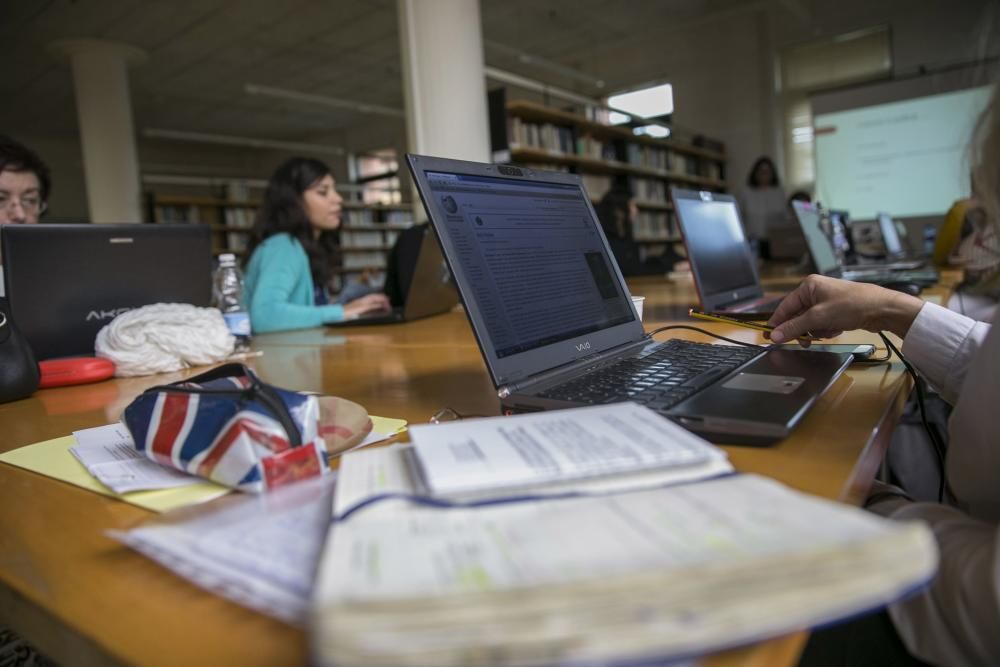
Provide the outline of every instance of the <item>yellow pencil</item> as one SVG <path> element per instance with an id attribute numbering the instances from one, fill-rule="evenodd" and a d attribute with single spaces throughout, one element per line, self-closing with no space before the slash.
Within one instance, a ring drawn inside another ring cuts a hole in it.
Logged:
<path id="1" fill-rule="evenodd" d="M 761 322 L 742 320 L 721 315 L 705 313 L 694 309 L 689 309 L 689 316 L 698 319 L 723 323 L 742 327 L 764 332 L 768 332 L 773 331 L 774 327 L 769 326 Z M 810 335 L 797 337 L 802 340 L 806 340 L 815 341 L 820 339 Z"/>

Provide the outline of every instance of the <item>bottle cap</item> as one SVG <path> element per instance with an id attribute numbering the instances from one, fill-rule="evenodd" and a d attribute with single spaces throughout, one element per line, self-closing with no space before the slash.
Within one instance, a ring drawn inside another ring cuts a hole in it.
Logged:
<path id="1" fill-rule="evenodd" d="M 235 255 L 231 253 L 223 253 L 218 256 L 218 260 L 220 264 L 235 264 Z"/>

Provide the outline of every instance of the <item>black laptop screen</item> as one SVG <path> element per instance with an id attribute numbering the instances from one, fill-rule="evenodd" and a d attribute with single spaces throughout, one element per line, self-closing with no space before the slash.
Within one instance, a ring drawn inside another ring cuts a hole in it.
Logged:
<path id="1" fill-rule="evenodd" d="M 682 222 L 686 244 L 697 268 L 700 287 L 704 294 L 710 295 L 737 290 L 757 283 L 753 265 L 753 259 L 743 230 L 735 203 L 731 201 L 721 201 L 681 198 L 677 198 L 678 215 Z"/>
<path id="2" fill-rule="evenodd" d="M 431 195 L 429 204 L 435 207 L 457 252 L 457 258 L 475 296 L 498 359 L 634 320 L 633 310 L 620 285 L 596 222 L 579 186 L 573 185 L 428 171 L 426 176 Z"/>

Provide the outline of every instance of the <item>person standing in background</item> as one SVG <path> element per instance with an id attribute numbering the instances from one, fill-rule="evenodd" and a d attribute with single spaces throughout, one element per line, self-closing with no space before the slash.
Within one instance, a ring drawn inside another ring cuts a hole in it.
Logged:
<path id="1" fill-rule="evenodd" d="M 762 156 L 755 161 L 748 175 L 746 188 L 741 192 L 739 198 L 740 206 L 747 237 L 757 249 L 758 255 L 761 259 L 769 259 L 769 227 L 784 224 L 786 218 L 787 204 L 785 194 L 781 186 L 775 165 L 769 157 Z"/>
<path id="2" fill-rule="evenodd" d="M 337 193 L 331 169 L 319 160 L 298 157 L 290 159 L 278 167 L 269 181 L 256 219 L 250 248 L 252 252 L 246 271 L 245 297 L 253 331 L 257 333 L 312 327 L 390 308 L 385 294 L 369 294 L 342 304 L 331 301 L 327 286 L 336 267 L 339 247 L 336 231 L 340 226 L 342 197 Z"/>

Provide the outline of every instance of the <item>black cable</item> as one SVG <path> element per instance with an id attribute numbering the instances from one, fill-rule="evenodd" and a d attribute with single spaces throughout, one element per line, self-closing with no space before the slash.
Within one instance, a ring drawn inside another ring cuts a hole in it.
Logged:
<path id="1" fill-rule="evenodd" d="M 923 389 L 924 383 L 923 379 L 884 333 L 878 333 L 885 343 L 887 348 L 898 357 L 913 380 L 922 424 L 930 439 L 937 458 L 940 473 L 938 496 L 939 502 L 944 502 L 945 474 L 945 449 L 937 433 L 930 425 L 927 420 Z"/>
<path id="2" fill-rule="evenodd" d="M 694 331 L 714 338 L 738 345 L 757 348 L 763 348 L 767 346 L 732 339 L 710 331 L 689 325 L 670 325 L 658 328 L 646 334 L 646 337 L 651 339 L 656 334 L 669 330 L 676 330 L 681 329 Z"/>

